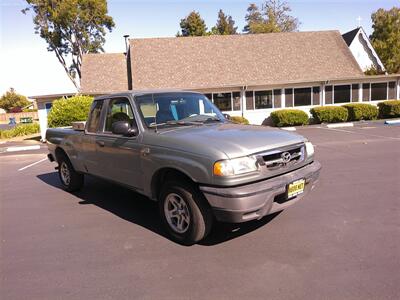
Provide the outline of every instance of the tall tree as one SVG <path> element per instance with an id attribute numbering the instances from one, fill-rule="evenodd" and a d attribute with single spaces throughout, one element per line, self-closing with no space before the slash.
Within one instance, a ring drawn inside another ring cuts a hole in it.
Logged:
<path id="1" fill-rule="evenodd" d="M 192 11 L 188 16 L 180 20 L 181 33 L 178 32 L 177 36 L 203 36 L 207 35 L 207 28 L 205 22 L 201 17 L 199 13 L 195 11 Z"/>
<path id="2" fill-rule="evenodd" d="M 388 73 L 400 73 L 400 7 L 394 7 L 389 10 L 379 9 L 371 15 L 373 31 L 370 37 L 373 46 L 385 67 Z"/>
<path id="3" fill-rule="evenodd" d="M 264 20 L 263 19 L 262 15 L 257 5 L 253 3 L 251 3 L 247 9 L 247 13 L 245 17 L 245 19 L 247 23 L 244 28 L 243 31 L 246 33 L 253 33 L 255 24 L 262 24 Z"/>
<path id="4" fill-rule="evenodd" d="M 237 34 L 237 27 L 235 27 L 235 22 L 230 15 L 225 15 L 221 8 L 218 13 L 218 17 L 216 25 L 211 29 L 211 33 L 213 34 L 224 35 L 230 35 Z"/>
<path id="5" fill-rule="evenodd" d="M 299 24 L 298 19 L 290 15 L 291 9 L 286 1 L 276 0 L 266 0 L 262 5 L 261 12 L 255 4 L 251 4 L 247 10 L 246 19 L 247 23 L 244 29 L 244 32 L 251 33 L 260 33 L 283 32 L 289 32 L 298 30 Z"/>
<path id="6" fill-rule="evenodd" d="M 58 60 L 73 83 L 79 90 L 79 81 L 81 77 L 81 69 L 82 55 L 86 53 L 91 53 L 104 52 L 103 47 L 105 40 L 106 30 L 111 31 L 115 25 L 112 17 L 108 15 L 107 4 L 107 0 L 26 0 L 28 7 L 21 11 L 26 14 L 28 11 L 32 11 L 35 33 L 39 34 L 48 44 L 47 50 L 54 52 Z"/>
<path id="7" fill-rule="evenodd" d="M 9 111 L 12 109 L 18 108 L 20 109 L 29 105 L 30 103 L 25 96 L 19 94 L 12 88 L 10 88 L 7 92 L 2 95 L 0 99 L 0 108 L 2 108 L 7 111 Z"/>

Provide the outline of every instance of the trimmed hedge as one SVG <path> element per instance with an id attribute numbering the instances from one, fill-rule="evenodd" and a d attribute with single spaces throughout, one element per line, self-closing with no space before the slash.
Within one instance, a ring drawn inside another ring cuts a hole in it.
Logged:
<path id="1" fill-rule="evenodd" d="M 77 121 L 85 121 L 87 118 L 89 113 L 90 107 L 93 101 L 93 97 L 89 96 L 78 95 L 67 99 L 60 99 L 54 101 L 52 107 L 48 116 L 48 127 L 56 127 L 71 126 L 71 123 Z"/>
<path id="2" fill-rule="evenodd" d="M 308 116 L 304 111 L 296 109 L 283 109 L 281 110 L 273 111 L 270 115 L 271 118 L 274 126 L 280 127 L 287 126 L 305 125 L 308 124 L 309 117 Z"/>
<path id="3" fill-rule="evenodd" d="M 400 100 L 387 100 L 389 101 L 385 101 L 378 103 L 379 111 L 379 117 L 382 118 L 389 118 L 400 117 Z"/>
<path id="4" fill-rule="evenodd" d="M 348 112 L 346 108 L 339 106 L 324 106 L 326 107 L 319 106 L 321 107 L 316 107 L 311 109 L 310 112 L 317 123 L 328 123 L 343 122 L 347 121 L 348 117 Z"/>
<path id="5" fill-rule="evenodd" d="M 11 138 L 15 137 L 28 135 L 36 133 L 38 133 L 40 129 L 40 127 L 38 123 L 34 123 L 30 124 L 21 124 L 17 125 L 11 129 L 4 130 L 0 130 L 0 138 L 3 139 Z"/>
<path id="6" fill-rule="evenodd" d="M 249 123 L 249 122 L 246 118 L 239 116 L 231 116 L 229 120 L 233 122 L 233 123 L 242 124 L 248 125 Z"/>
<path id="7" fill-rule="evenodd" d="M 375 105 L 369 104 L 358 103 L 355 103 L 351 104 L 347 104 L 342 106 L 347 109 L 348 113 L 348 121 L 370 120 L 373 120 L 377 119 L 378 115 L 378 109 Z"/>

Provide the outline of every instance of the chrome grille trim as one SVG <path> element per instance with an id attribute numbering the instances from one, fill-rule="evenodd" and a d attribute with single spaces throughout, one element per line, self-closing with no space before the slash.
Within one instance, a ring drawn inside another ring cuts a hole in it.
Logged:
<path id="1" fill-rule="evenodd" d="M 268 170 L 273 171 L 280 169 L 291 167 L 304 161 L 305 157 L 305 147 L 304 143 L 300 143 L 302 144 L 297 144 L 286 147 L 281 148 L 256 154 L 257 161 L 260 166 L 265 166 Z M 284 156 L 286 156 L 284 160 L 283 154 L 286 153 Z M 289 157 L 289 160 L 286 159 Z M 286 154 L 289 153 L 290 155 Z"/>

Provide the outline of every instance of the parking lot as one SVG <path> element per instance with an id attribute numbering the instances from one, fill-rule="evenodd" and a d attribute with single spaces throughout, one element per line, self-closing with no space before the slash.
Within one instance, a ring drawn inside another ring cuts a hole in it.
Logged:
<path id="1" fill-rule="evenodd" d="M 209 237 L 198 245 L 187 247 L 176 244 L 166 237 L 159 221 L 156 204 L 129 190 L 98 179 L 88 178 L 82 191 L 72 195 L 62 190 L 54 164 L 44 160 L 46 153 L 45 149 L 0 154 L 0 278 L 0 298 L 5 299 L 274 299 L 400 299 L 400 126 L 386 126 L 381 121 L 360 123 L 354 127 L 330 129 L 325 127 L 313 126 L 296 129 L 316 145 L 316 157 L 323 165 L 319 184 L 309 196 L 285 211 L 258 221 L 238 225 L 218 224 Z"/>

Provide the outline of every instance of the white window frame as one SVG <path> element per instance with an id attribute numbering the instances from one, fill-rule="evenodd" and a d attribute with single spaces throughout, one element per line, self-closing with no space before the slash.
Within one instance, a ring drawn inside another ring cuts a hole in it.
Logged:
<path id="1" fill-rule="evenodd" d="M 315 85 L 311 86 L 304 86 L 289 88 L 285 88 L 285 90 L 288 89 L 292 89 L 292 103 L 294 105 L 288 108 L 306 107 L 315 106 L 314 104 L 313 106 L 313 87 L 315 87 L 318 85 Z M 310 88 L 310 103 L 309 105 L 295 106 L 295 101 L 294 95 L 295 97 L 294 90 L 295 89 L 303 89 L 306 88 Z M 285 100 L 286 98 L 286 92 L 285 94 Z M 286 104 L 285 102 L 285 106 L 286 108 Z M 321 91 L 320 92 L 321 94 Z"/>
<path id="2" fill-rule="evenodd" d="M 254 111 L 267 110 L 275 109 L 274 102 L 275 100 L 273 91 L 275 90 L 271 89 L 257 89 L 252 91 L 253 93 L 253 103 Z M 267 92 L 270 91 L 272 92 L 272 107 L 270 108 L 256 108 L 255 103 L 255 92 Z"/>
<path id="3" fill-rule="evenodd" d="M 373 82 L 368 82 L 369 86 L 369 101 L 367 102 L 372 102 L 374 103 L 382 101 L 385 101 L 389 99 L 389 81 L 375 81 Z M 386 99 L 376 100 L 372 100 L 372 84 L 378 84 L 381 83 L 386 83 Z"/>
<path id="4" fill-rule="evenodd" d="M 350 103 L 352 103 L 352 84 L 333 84 L 332 87 L 332 104 L 344 105 Z M 350 88 L 350 95 L 349 102 L 336 103 L 335 100 L 335 87 L 337 86 L 349 86 Z"/>
<path id="5" fill-rule="evenodd" d="M 233 94 L 234 92 L 238 92 L 240 95 L 240 89 L 239 91 L 233 90 L 235 91 L 227 91 L 211 92 L 211 98 L 213 99 L 210 99 L 214 105 L 214 94 L 220 94 L 218 93 L 226 94 L 230 94 L 231 104 L 231 110 L 225 110 L 221 112 L 239 112 L 243 110 L 242 105 L 242 101 L 240 101 L 240 106 L 239 110 L 234 110 L 233 99 Z"/>

